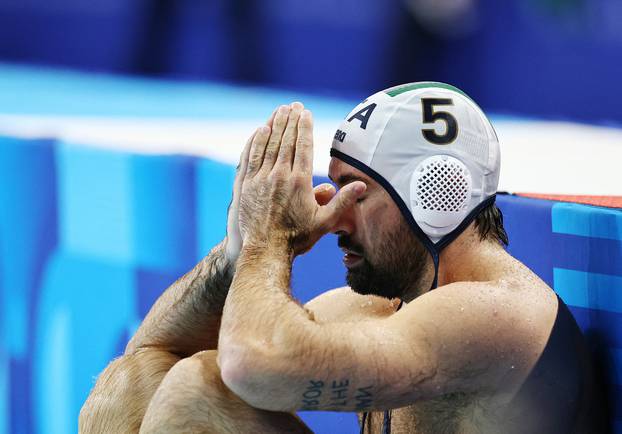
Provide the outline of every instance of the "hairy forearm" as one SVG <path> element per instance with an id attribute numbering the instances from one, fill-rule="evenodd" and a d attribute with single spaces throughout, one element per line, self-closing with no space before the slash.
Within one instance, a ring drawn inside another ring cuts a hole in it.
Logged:
<path id="1" fill-rule="evenodd" d="M 287 249 L 280 246 L 251 246 L 243 249 L 238 262 L 238 266 L 225 307 L 220 335 L 219 349 L 221 356 L 238 363 L 240 357 L 256 354 L 255 350 L 261 353 L 271 352 L 275 354 L 285 348 L 291 349 L 304 327 L 314 324 L 312 314 L 302 307 L 290 294 L 290 283 L 292 255 Z"/>
<path id="2" fill-rule="evenodd" d="M 165 291 L 156 302 L 126 348 L 126 354 L 130 354 L 141 348 L 153 347 L 167 351 L 183 358 L 203 350 L 216 349 L 223 307 L 230 286 L 233 273 L 233 266 L 226 257 L 223 242 L 215 247 L 202 261 Z"/>

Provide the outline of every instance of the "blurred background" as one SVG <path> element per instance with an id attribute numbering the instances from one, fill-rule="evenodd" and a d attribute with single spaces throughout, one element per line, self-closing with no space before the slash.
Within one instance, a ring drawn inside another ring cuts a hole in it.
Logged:
<path id="1" fill-rule="evenodd" d="M 158 295 L 223 237 L 234 167 L 247 136 L 279 105 L 300 99 L 316 117 L 316 182 L 326 181 L 329 142 L 340 120 L 363 98 L 387 87 L 414 81 L 444 81 L 463 89 L 491 116 L 502 144 L 502 173 L 499 197 L 510 235 L 510 251 L 530 266 L 565 299 L 591 343 L 598 365 L 612 429 L 622 433 L 622 248 L 622 25 L 622 3 L 618 0 L 180 0 L 0 0 L 0 434 L 77 432 L 77 413 L 94 383 L 94 378 L 122 349 Z M 303 302 L 332 287 L 343 285 L 344 273 L 334 237 L 328 236 L 311 252 L 296 261 L 293 292 Z M 354 414 L 306 412 L 301 416 L 318 433 L 358 433 Z"/>

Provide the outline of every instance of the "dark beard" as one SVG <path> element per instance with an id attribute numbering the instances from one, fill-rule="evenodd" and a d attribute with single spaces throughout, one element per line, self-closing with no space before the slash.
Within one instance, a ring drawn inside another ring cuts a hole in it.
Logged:
<path id="1" fill-rule="evenodd" d="M 338 245 L 342 247 L 351 248 L 363 254 L 363 261 L 353 269 L 348 269 L 346 279 L 349 286 L 356 292 L 363 295 L 375 295 L 390 299 L 400 298 L 408 291 L 416 287 L 418 293 L 422 291 L 420 287 L 429 253 L 404 221 L 402 220 L 397 229 L 384 235 L 382 242 L 373 252 L 373 258 L 358 245 L 354 244 L 347 235 L 339 236 Z"/>

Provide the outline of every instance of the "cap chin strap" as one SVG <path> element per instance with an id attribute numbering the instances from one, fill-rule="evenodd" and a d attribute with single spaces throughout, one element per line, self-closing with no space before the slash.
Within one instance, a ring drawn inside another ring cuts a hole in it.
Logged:
<path id="1" fill-rule="evenodd" d="M 362 162 L 342 152 L 332 148 L 330 152 L 331 157 L 337 158 L 361 171 L 379 183 L 388 193 L 397 205 L 406 220 L 418 238 L 423 244 L 432 257 L 434 268 L 434 276 L 430 290 L 436 289 L 438 285 L 438 280 L 440 256 L 442 250 L 457 238 L 475 219 L 483 209 L 495 202 L 496 195 L 494 194 L 488 197 L 474 208 L 462 221 L 457 227 L 448 234 L 442 237 L 437 243 L 433 243 L 416 222 L 410 211 L 400 196 L 390 183 L 381 175 Z M 384 412 L 383 429 L 382 434 L 389 434 L 391 430 L 391 414 L 389 409 Z M 364 434 L 365 425 L 369 414 L 365 412 L 362 417 L 360 434 Z"/>
<path id="2" fill-rule="evenodd" d="M 496 199 L 496 194 L 493 194 L 480 203 L 468 214 L 457 227 L 448 234 L 441 238 L 436 244 L 432 244 L 432 248 L 426 247 L 432 256 L 435 271 L 431 289 L 437 288 L 438 284 L 438 277 L 440 254 L 444 248 L 448 246 L 452 242 L 475 220 L 482 210 L 494 203 Z"/>

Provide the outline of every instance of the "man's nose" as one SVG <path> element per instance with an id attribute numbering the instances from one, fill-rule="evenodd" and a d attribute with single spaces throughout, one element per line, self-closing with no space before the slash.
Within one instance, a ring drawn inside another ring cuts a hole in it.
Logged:
<path id="1" fill-rule="evenodd" d="M 352 235 L 355 231 L 356 227 L 352 210 L 347 210 L 340 216 L 331 229 L 331 232 L 340 235 Z"/>

